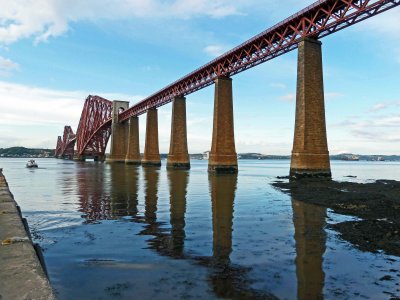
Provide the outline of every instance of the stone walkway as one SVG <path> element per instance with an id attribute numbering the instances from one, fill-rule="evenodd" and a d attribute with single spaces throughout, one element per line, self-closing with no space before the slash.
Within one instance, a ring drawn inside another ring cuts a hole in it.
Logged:
<path id="1" fill-rule="evenodd" d="M 24 222 L 17 205 L 13 198 L 1 168 L 0 171 L 0 299 L 55 299 L 53 292 L 44 270 L 37 255 L 29 235 L 29 231 L 25 229 Z"/>

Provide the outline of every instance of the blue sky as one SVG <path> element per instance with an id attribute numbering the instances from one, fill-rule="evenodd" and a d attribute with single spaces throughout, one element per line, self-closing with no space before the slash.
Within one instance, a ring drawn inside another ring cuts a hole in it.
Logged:
<path id="1" fill-rule="evenodd" d="M 85 98 L 90 93 L 110 99 L 130 101 L 131 105 L 153 93 L 242 42 L 248 39 L 308 5 L 314 1 L 229 0 L 124 0 L 118 1 L 100 0 L 74 1 L 58 0 L 0 0 L 0 147 L 18 146 L 55 148 L 57 136 L 62 134 L 64 125 L 70 125 L 76 130 Z M 326 113 L 329 149 L 332 154 L 346 152 L 380 154 L 400 154 L 400 7 L 322 39 L 323 49 Z M 290 154 L 292 146 L 295 110 L 297 50 L 233 77 L 236 148 L 238 152 L 259 152 L 267 154 Z M 189 151 L 193 153 L 209 150 L 211 143 L 213 100 L 213 86 L 187 96 L 188 132 Z M 159 109 L 160 151 L 166 153 L 169 149 L 171 104 Z M 141 150 L 144 146 L 145 116 L 140 116 Z"/>

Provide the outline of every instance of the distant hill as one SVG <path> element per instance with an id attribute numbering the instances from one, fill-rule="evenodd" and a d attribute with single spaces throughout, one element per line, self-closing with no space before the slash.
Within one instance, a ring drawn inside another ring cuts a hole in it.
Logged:
<path id="1" fill-rule="evenodd" d="M 343 153 L 345 154 L 331 155 L 330 158 L 332 160 L 357 161 L 400 161 L 400 155 L 359 155 L 348 153 Z M 238 154 L 238 159 L 256 159 L 260 160 L 271 159 L 289 159 L 292 157 L 289 155 L 266 155 L 258 153 L 242 153 Z"/>
<path id="2" fill-rule="evenodd" d="M 34 149 L 22 147 L 11 147 L 9 148 L 0 148 L 0 157 L 54 157 L 54 149 Z"/>
<path id="3" fill-rule="evenodd" d="M 54 157 L 54 149 L 36 149 L 21 147 L 12 147 L 8 148 L 0 148 L 0 157 L 46 157 Z M 334 155 L 329 156 L 331 160 L 358 161 L 400 161 L 400 155 L 362 155 L 347 153 L 342 154 Z M 260 160 L 277 159 L 289 159 L 292 157 L 289 155 L 266 155 L 259 153 L 239 153 L 238 156 L 239 159 L 256 159 Z M 203 159 L 203 153 L 198 153 L 196 154 L 190 154 L 191 159 Z M 167 158 L 168 154 L 162 153 L 160 157 L 164 159 Z"/>

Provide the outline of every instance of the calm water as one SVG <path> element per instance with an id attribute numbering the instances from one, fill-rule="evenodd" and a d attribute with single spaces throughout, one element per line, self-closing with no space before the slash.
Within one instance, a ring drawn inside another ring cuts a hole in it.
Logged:
<path id="1" fill-rule="evenodd" d="M 20 205 L 36 240 L 42 246 L 51 282 L 60 299 L 148 299 L 193 298 L 205 299 L 222 298 L 337 299 L 388 299 L 392 296 L 400 296 L 399 280 L 385 281 L 379 279 L 400 267 L 400 257 L 362 252 L 349 243 L 339 239 L 338 233 L 326 228 L 327 224 L 353 219 L 335 214 L 329 210 L 300 202 L 274 188 L 269 184 L 278 176 L 286 176 L 289 171 L 289 161 L 239 161 L 240 174 L 236 175 L 208 176 L 206 161 L 192 161 L 191 171 L 166 171 L 164 162 L 162 168 L 147 168 L 89 162 L 83 163 L 52 159 L 38 159 L 39 169 L 31 170 L 25 168 L 25 159 L 0 159 L 0 164 L 16 199 Z M 335 180 L 348 180 L 347 175 L 358 176 L 350 179 L 361 182 L 374 179 L 400 179 L 400 163 L 382 162 L 332 162 L 332 170 Z"/>

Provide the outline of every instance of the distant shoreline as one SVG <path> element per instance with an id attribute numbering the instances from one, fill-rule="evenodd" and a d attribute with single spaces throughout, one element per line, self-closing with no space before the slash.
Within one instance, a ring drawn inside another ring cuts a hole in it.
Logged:
<path id="1" fill-rule="evenodd" d="M 9 148 L 0 148 L 0 158 L 54 158 L 55 149 L 40 149 L 20 147 L 11 147 Z M 400 161 L 400 155 L 384 155 L 378 154 L 370 155 L 366 155 L 347 153 L 342 153 L 344 154 L 330 155 L 330 160 L 353 161 Z M 289 155 L 267 155 L 259 153 L 238 153 L 238 159 L 243 160 L 247 159 L 256 160 L 287 160 L 292 157 Z M 190 154 L 190 159 L 206 160 L 206 152 L 202 153 L 198 153 Z M 165 153 L 161 154 L 161 158 L 167 158 L 168 154 Z"/>

